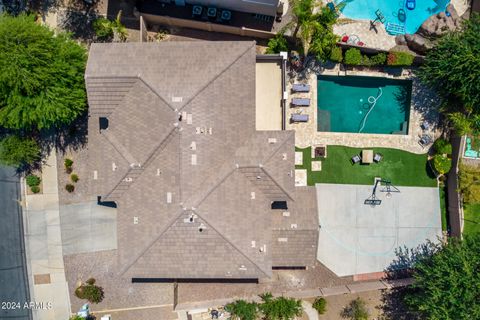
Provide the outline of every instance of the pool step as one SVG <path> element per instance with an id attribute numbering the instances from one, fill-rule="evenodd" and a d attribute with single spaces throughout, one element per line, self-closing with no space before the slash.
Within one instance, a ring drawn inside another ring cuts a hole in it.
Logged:
<path id="1" fill-rule="evenodd" d="M 385 26 L 386 31 L 391 35 L 405 34 L 405 25 L 388 22 Z"/>

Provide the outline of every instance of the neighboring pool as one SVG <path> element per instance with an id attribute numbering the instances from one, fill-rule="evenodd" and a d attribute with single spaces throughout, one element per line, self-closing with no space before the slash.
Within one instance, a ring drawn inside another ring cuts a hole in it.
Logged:
<path id="1" fill-rule="evenodd" d="M 405 5 L 406 1 L 402 0 L 336 0 L 337 5 L 342 2 L 346 2 L 346 5 L 342 12 L 346 17 L 353 19 L 364 19 L 373 20 L 377 17 L 375 13 L 378 8 L 381 11 L 386 19 L 386 23 L 390 22 L 398 24 L 405 24 L 405 31 L 409 34 L 414 34 L 419 28 L 423 22 L 431 16 L 445 10 L 450 1 L 451 0 L 416 0 L 416 5 L 414 10 L 408 10 Z M 404 23 L 398 20 L 398 12 L 401 7 L 406 12 L 406 19 Z"/>
<path id="2" fill-rule="evenodd" d="M 318 107 L 317 130 L 323 132 L 341 132 L 358 133 L 362 129 L 360 133 L 389 134 L 408 134 L 408 120 L 409 116 L 412 86 L 411 80 L 397 80 L 375 77 L 345 76 L 317 76 L 317 103 Z M 371 108 L 375 99 L 379 96 L 382 92 L 373 108 Z"/>

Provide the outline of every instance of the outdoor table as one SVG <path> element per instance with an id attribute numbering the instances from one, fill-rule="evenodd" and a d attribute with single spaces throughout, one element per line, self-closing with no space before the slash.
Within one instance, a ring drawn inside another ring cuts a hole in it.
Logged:
<path id="1" fill-rule="evenodd" d="M 368 164 L 373 163 L 373 150 L 362 150 L 362 163 Z"/>

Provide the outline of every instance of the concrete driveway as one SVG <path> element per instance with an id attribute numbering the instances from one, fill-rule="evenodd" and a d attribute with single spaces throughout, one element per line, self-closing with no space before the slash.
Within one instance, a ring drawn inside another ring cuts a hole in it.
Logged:
<path id="1" fill-rule="evenodd" d="M 97 201 L 74 204 L 61 205 L 60 210 L 61 232 L 64 255 L 93 252 L 107 250 L 117 249 L 116 208 L 97 205 Z"/>
<path id="2" fill-rule="evenodd" d="M 19 180 L 12 168 L 0 167 L 0 270 L 0 304 L 0 319 L 31 319 L 31 315 L 29 310 L 23 308 L 23 304 L 30 300 L 29 295 L 27 274 L 24 254 L 25 252 L 23 237 L 23 224 L 21 208 L 18 201 L 20 198 L 20 189 Z M 17 305 L 4 306 L 3 303 L 11 302 L 20 303 L 21 307 L 17 309 Z"/>

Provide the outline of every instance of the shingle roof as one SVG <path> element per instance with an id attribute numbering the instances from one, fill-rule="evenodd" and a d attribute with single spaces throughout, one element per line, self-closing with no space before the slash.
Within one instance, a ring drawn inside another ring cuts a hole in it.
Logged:
<path id="1" fill-rule="evenodd" d="M 90 108 L 89 131 L 90 166 L 98 173 L 93 190 L 105 200 L 116 201 L 118 205 L 118 255 L 123 275 L 132 277 L 167 278 L 261 278 L 271 276 L 272 259 L 281 264 L 282 255 L 272 234 L 280 224 L 273 215 L 270 204 L 274 200 L 286 200 L 293 205 L 295 197 L 301 192 L 294 187 L 294 133 L 285 131 L 255 131 L 255 42 L 167 42 L 158 44 L 92 44 L 86 71 L 87 90 Z M 316 243 L 316 223 L 304 223 L 305 217 L 299 217 L 300 226 L 296 232 L 308 231 L 289 246 L 290 256 L 284 263 L 313 262 L 315 254 L 301 255 L 301 248 Z M 107 117 L 109 125 L 107 130 L 100 130 L 98 117 Z M 305 214 L 313 217 L 317 213 L 315 208 Z M 307 199 L 315 206 L 315 202 L 307 191 Z"/>

